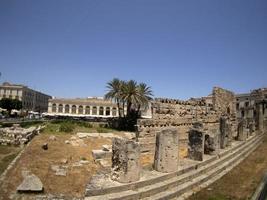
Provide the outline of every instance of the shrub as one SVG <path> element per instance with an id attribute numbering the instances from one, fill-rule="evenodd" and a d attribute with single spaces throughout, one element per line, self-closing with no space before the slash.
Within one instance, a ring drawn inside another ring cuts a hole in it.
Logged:
<path id="1" fill-rule="evenodd" d="M 73 124 L 69 123 L 61 123 L 60 126 L 59 130 L 60 132 L 64 132 L 68 133 L 73 132 L 73 131 L 75 127 Z"/>

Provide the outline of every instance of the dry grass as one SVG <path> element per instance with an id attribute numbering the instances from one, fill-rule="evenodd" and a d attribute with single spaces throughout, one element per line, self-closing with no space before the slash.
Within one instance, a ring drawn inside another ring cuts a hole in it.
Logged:
<path id="1" fill-rule="evenodd" d="M 17 187 L 23 180 L 22 173 L 23 170 L 28 170 L 38 176 L 41 180 L 44 186 L 46 193 L 57 195 L 61 194 L 72 197 L 80 197 L 84 195 L 85 187 L 89 180 L 96 172 L 101 167 L 93 161 L 91 153 L 92 149 L 100 149 L 103 144 L 110 144 L 112 140 L 101 138 L 84 139 L 85 146 L 73 146 L 70 144 L 65 144 L 65 140 L 69 140 L 72 135 L 70 134 L 55 134 L 57 139 L 55 141 L 49 140 L 50 134 L 42 134 L 35 137 L 22 155 L 15 166 L 9 172 L 7 178 L 0 187 L 0 193 L 3 194 L 2 199 L 8 199 L 12 194 L 16 194 L 16 198 L 21 199 L 15 192 Z M 63 158 L 68 160 L 67 166 L 68 164 L 67 176 L 55 176 L 51 168 L 51 165 L 62 165 L 61 162 Z M 81 160 L 87 159 L 90 163 L 82 166 L 77 167 L 71 166 L 75 163 Z M 42 144 L 48 142 L 48 150 L 45 151 L 41 148 Z"/>
<path id="2" fill-rule="evenodd" d="M 6 146 L 0 145 L 0 174 L 2 174 L 7 167 L 17 155 L 20 151 L 21 149 L 20 147 L 10 146 Z"/>
<path id="3" fill-rule="evenodd" d="M 250 199 L 252 196 L 267 169 L 267 139 L 265 135 L 264 141 L 255 151 L 251 153 L 248 157 L 232 170 L 220 179 L 209 186 L 208 188 L 204 189 L 190 197 L 189 200 L 243 200 Z"/>

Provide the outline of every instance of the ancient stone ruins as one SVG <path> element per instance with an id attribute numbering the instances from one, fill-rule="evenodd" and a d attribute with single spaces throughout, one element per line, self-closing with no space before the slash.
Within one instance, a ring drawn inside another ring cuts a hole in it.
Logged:
<path id="1" fill-rule="evenodd" d="M 114 138 L 112 148 L 112 162 L 111 171 L 103 176 L 98 176 L 89 183 L 86 192 L 86 199 L 168 199 L 176 197 L 184 197 L 191 194 L 193 188 L 197 186 L 203 187 L 219 178 L 241 161 L 261 143 L 263 135 L 266 129 L 266 122 L 267 113 L 265 97 L 266 97 L 266 91 L 258 90 L 253 92 L 253 103 L 240 109 L 241 102 L 233 92 L 221 88 L 215 87 L 211 95 L 203 98 L 191 99 L 187 101 L 160 98 L 156 99 L 152 102 L 152 119 L 140 119 L 138 122 L 137 138 L 131 140 Z M 140 158 L 142 154 L 148 154 L 153 155 L 154 159 L 153 169 L 147 170 L 142 168 L 140 164 Z"/>
<path id="2" fill-rule="evenodd" d="M 18 145 L 27 144 L 35 135 L 39 134 L 40 130 L 44 127 L 39 126 L 37 127 L 23 128 L 18 124 L 14 124 L 12 127 L 0 128 L 0 145 Z"/>

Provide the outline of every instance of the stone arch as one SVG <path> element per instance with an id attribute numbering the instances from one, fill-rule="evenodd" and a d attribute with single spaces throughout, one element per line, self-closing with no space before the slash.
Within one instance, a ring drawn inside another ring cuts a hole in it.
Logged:
<path id="1" fill-rule="evenodd" d="M 97 107 L 95 105 L 92 109 L 92 113 L 93 115 L 97 115 Z"/>
<path id="2" fill-rule="evenodd" d="M 99 107 L 99 115 L 104 115 L 104 109 L 101 105 L 101 107 Z"/>
<path id="3" fill-rule="evenodd" d="M 65 113 L 69 113 L 70 106 L 68 104 L 66 105 L 65 106 Z"/>
<path id="4" fill-rule="evenodd" d="M 106 107 L 106 111 L 105 114 L 106 116 L 110 116 L 111 111 L 110 113 L 110 107 Z"/>
<path id="5" fill-rule="evenodd" d="M 72 114 L 76 114 L 76 109 L 77 109 L 76 105 L 72 105 L 71 112 Z"/>
<path id="6" fill-rule="evenodd" d="M 63 113 L 63 105 L 61 104 L 59 104 L 58 108 L 58 112 L 61 113 Z"/>
<path id="7" fill-rule="evenodd" d="M 83 106 L 81 104 L 78 108 L 78 114 L 83 114 Z"/>
<path id="8" fill-rule="evenodd" d="M 85 110 L 85 114 L 90 114 L 90 106 L 86 106 Z"/>
<path id="9" fill-rule="evenodd" d="M 55 103 L 53 104 L 52 105 L 52 112 L 56 112 L 57 105 Z"/>

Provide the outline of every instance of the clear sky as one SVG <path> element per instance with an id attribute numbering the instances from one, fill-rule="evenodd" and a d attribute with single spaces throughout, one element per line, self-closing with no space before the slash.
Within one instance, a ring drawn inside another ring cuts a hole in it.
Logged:
<path id="1" fill-rule="evenodd" d="M 57 97 L 72 97 L 103 96 L 106 91 L 106 82 L 115 77 L 125 80 L 133 79 L 139 82 L 144 82 L 151 86 L 156 97 L 184 98 L 206 96 L 211 92 L 213 86 L 220 86 L 238 93 L 247 92 L 254 88 L 267 87 L 267 0 L 261 0 L 0 0 L 0 70 L 2 74 L 0 82 L 7 81 L 24 84 L 36 89 Z"/>

